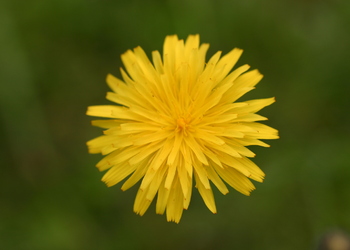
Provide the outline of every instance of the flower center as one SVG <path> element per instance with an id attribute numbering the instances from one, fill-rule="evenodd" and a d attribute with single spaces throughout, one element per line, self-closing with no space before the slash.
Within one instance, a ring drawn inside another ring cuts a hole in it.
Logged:
<path id="1" fill-rule="evenodd" d="M 177 123 L 178 129 L 182 130 L 181 129 L 185 130 L 188 126 L 188 125 L 185 120 L 184 118 L 179 118 L 178 120 L 177 118 Z"/>

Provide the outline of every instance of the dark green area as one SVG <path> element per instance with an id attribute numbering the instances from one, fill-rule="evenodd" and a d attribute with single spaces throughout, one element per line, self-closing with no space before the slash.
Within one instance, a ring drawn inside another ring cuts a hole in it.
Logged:
<path id="1" fill-rule="evenodd" d="M 0 249 L 74 250 L 79 249 L 260 249 L 277 250 L 314 249 L 322 234 L 335 228 L 350 230 L 350 127 L 349 114 L 350 2 L 337 0 L 286 0 L 244 0 L 238 1 L 216 0 L 131 0 L 127 1 L 97 0 L 56 0 L 8 1 L 0 2 L 0 134 L 1 138 L 0 225 Z M 121 184 L 109 189 L 100 181 L 102 174 L 94 166 L 102 156 L 88 154 L 84 142 L 99 135 L 101 130 L 90 126 L 91 117 L 84 116 L 88 105 L 108 104 L 104 97 L 107 88 L 105 77 L 109 72 L 119 77 L 120 54 L 139 45 L 149 54 L 153 50 L 161 50 L 165 35 L 176 34 L 183 38 L 196 33 L 201 34 L 201 41 L 211 44 L 209 55 L 221 49 L 225 54 L 234 47 L 241 47 L 245 52 L 239 62 L 259 69 L 265 76 L 261 83 L 243 99 L 262 98 L 276 96 L 277 102 L 259 113 L 268 117 L 267 124 L 280 130 L 281 139 L 269 142 L 272 148 L 251 148 L 257 155 L 255 161 L 267 174 L 264 184 L 257 183 L 257 190 L 248 198 L 231 189 L 225 197 L 216 191 L 218 214 L 213 216 L 205 206 L 195 189 L 189 211 L 185 211 L 180 224 L 168 223 L 165 217 L 154 214 L 154 204 L 143 217 L 133 214 L 132 208 L 137 186 L 125 192 L 120 191 Z"/>

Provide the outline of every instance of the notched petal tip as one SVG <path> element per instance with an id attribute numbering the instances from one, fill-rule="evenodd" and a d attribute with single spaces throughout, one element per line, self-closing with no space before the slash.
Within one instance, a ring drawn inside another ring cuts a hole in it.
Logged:
<path id="1" fill-rule="evenodd" d="M 180 220 L 176 220 L 172 218 L 171 219 L 167 219 L 167 222 L 175 222 L 173 223 L 179 224 Z"/>
<path id="2" fill-rule="evenodd" d="M 142 47 L 138 45 L 139 46 L 134 47 L 133 51 L 134 49 L 134 52 L 138 50 L 142 50 L 143 51 Z"/>
<path id="3" fill-rule="evenodd" d="M 107 187 L 111 187 L 115 184 L 111 184 L 110 181 L 106 180 L 103 178 L 102 177 L 101 181 L 104 182 Z"/>
<path id="4" fill-rule="evenodd" d="M 107 81 L 105 82 L 107 82 L 115 78 L 111 73 L 108 73 L 105 80 Z"/>
<path id="5" fill-rule="evenodd" d="M 257 72 L 261 78 L 259 79 L 261 79 L 265 76 L 257 69 Z"/>
<path id="6" fill-rule="evenodd" d="M 264 179 L 264 177 L 260 177 L 259 179 L 257 178 L 253 179 L 256 181 L 260 183 L 263 183 Z"/>

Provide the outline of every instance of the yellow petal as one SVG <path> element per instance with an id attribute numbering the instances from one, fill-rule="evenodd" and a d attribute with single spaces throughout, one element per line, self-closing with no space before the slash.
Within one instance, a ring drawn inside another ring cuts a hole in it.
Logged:
<path id="1" fill-rule="evenodd" d="M 106 185 L 110 187 L 111 186 L 115 185 L 121 181 L 133 172 L 134 172 L 135 168 L 135 166 L 131 166 L 128 162 L 125 162 L 123 163 L 113 167 L 103 176 L 102 181 L 106 183 Z"/>
<path id="2" fill-rule="evenodd" d="M 241 158 L 242 156 L 234 149 L 228 145 L 227 144 L 219 145 L 208 142 L 206 144 L 208 148 L 209 148 L 213 151 L 225 153 L 225 154 L 230 155 L 234 157 Z"/>
<path id="3" fill-rule="evenodd" d="M 191 135 L 183 137 L 186 144 L 194 153 L 200 162 L 201 162 L 206 165 L 208 164 L 207 160 L 202 150 L 200 145 L 195 138 Z"/>
<path id="4" fill-rule="evenodd" d="M 241 164 L 239 164 L 241 163 L 237 160 L 244 157 L 237 158 L 239 157 L 232 157 L 231 155 L 225 154 L 218 152 L 218 157 L 223 164 L 227 164 L 226 165 L 235 169 L 244 175 L 248 177 L 252 175 L 251 174 L 249 170 L 247 169 L 245 165 Z"/>
<path id="5" fill-rule="evenodd" d="M 175 165 L 170 165 L 168 168 L 168 172 L 166 177 L 164 186 L 166 189 L 170 189 L 174 179 L 176 172 L 177 166 Z"/>
<path id="6" fill-rule="evenodd" d="M 177 133 L 176 133 L 173 146 L 171 152 L 168 157 L 167 159 L 167 163 L 168 165 L 172 165 L 174 162 L 176 157 L 178 156 L 179 152 L 183 139 L 183 133 L 181 132 Z"/>
<path id="7" fill-rule="evenodd" d="M 161 75 L 165 72 L 164 71 L 163 65 L 160 53 L 157 51 L 153 51 L 152 54 L 153 63 L 155 67 L 155 68 L 160 75 Z"/>
<path id="8" fill-rule="evenodd" d="M 254 185 L 249 181 L 249 179 L 239 172 L 233 168 L 226 168 L 224 169 L 217 167 L 216 168 L 214 164 L 215 169 L 222 179 L 226 182 L 232 187 L 243 194 L 249 196 L 251 191 L 255 189 Z"/>
<path id="9" fill-rule="evenodd" d="M 215 214 L 216 213 L 217 213 L 215 202 L 214 198 L 213 193 L 210 187 L 208 188 L 207 188 L 203 185 L 202 181 L 200 181 L 198 176 L 195 173 L 196 187 L 197 187 L 199 192 L 202 197 L 204 202 L 210 211 Z"/>
<path id="10" fill-rule="evenodd" d="M 113 152 L 105 157 L 96 165 L 99 169 L 101 171 L 102 171 L 108 168 L 113 165 L 115 165 L 128 160 L 133 157 L 138 153 L 140 152 L 140 148 L 138 147 L 129 147 L 127 148 L 119 149 Z"/>
<path id="11" fill-rule="evenodd" d="M 125 112 L 125 109 L 119 106 L 107 105 L 99 105 L 95 106 L 89 106 L 86 114 L 90 116 L 104 117 L 109 118 L 124 118 L 122 117 L 121 117 L 117 114 L 116 116 L 116 112 L 117 113 L 121 111 Z"/>
<path id="12" fill-rule="evenodd" d="M 120 125 L 120 122 L 117 120 L 95 120 L 91 121 L 91 123 L 94 127 L 95 126 L 103 128 L 112 128 Z"/>
<path id="13" fill-rule="evenodd" d="M 264 124 L 258 123 L 244 123 L 248 126 L 257 131 L 255 132 L 247 132 L 244 134 L 248 137 L 247 138 L 268 139 L 277 139 L 279 138 L 277 130 L 268 126 Z"/>
<path id="14" fill-rule="evenodd" d="M 269 145 L 257 139 L 247 138 L 235 138 L 233 139 L 242 145 L 245 146 L 256 145 L 266 147 L 270 147 Z"/>
<path id="15" fill-rule="evenodd" d="M 226 194 L 229 192 L 225 184 L 224 183 L 213 168 L 210 165 L 205 167 L 208 175 L 208 177 L 214 184 L 219 190 L 221 193 L 225 195 Z"/>
<path id="16" fill-rule="evenodd" d="M 160 185 L 165 177 L 166 172 L 168 168 L 165 164 L 163 165 L 162 165 L 156 173 L 147 189 L 148 190 L 147 192 L 146 199 L 152 201 L 156 194 L 159 189 Z"/>
<path id="17" fill-rule="evenodd" d="M 147 189 L 145 190 L 139 189 L 136 196 L 134 204 L 134 211 L 136 214 L 140 214 L 142 216 L 147 210 L 151 203 L 151 201 L 146 199 L 146 195 L 148 191 Z"/>
<path id="18" fill-rule="evenodd" d="M 228 53 L 229 54 L 224 55 L 217 64 L 217 73 L 213 76 L 217 81 L 221 81 L 231 70 L 234 66 L 240 57 L 243 52 L 243 50 L 236 48 L 232 50 Z"/>
<path id="19" fill-rule="evenodd" d="M 257 114 L 247 113 L 243 114 L 238 114 L 237 118 L 234 119 L 234 122 L 253 122 L 258 121 L 267 120 L 267 118 Z"/>
<path id="20" fill-rule="evenodd" d="M 253 113 L 257 112 L 263 108 L 275 102 L 275 98 L 274 97 L 272 98 L 258 99 L 244 102 L 248 105 L 242 107 L 238 107 L 233 110 L 234 112 L 241 113 Z"/>
<path id="21" fill-rule="evenodd" d="M 214 134 L 206 132 L 205 130 L 196 130 L 196 132 L 194 134 L 196 138 L 200 138 L 202 140 L 208 141 L 214 143 L 218 145 L 222 145 L 225 144 L 225 141 L 219 137 Z"/>
<path id="22" fill-rule="evenodd" d="M 160 149 L 164 144 L 162 141 L 156 141 L 142 147 L 137 154 L 136 154 L 129 160 L 130 164 L 136 164 L 143 160 L 147 157 L 151 155 L 152 156 L 154 156 L 153 153 Z M 147 164 L 149 164 L 148 162 Z"/>
<path id="23" fill-rule="evenodd" d="M 245 157 L 241 157 L 243 158 L 236 158 L 238 164 L 244 165 L 244 167 L 252 174 L 249 176 L 248 177 L 256 181 L 261 182 L 262 182 L 265 176 L 264 172 L 253 162 L 249 159 Z"/>
<path id="24" fill-rule="evenodd" d="M 121 188 L 124 191 L 128 189 L 137 183 L 145 174 L 148 166 L 147 164 L 151 156 L 149 156 L 142 161 L 134 165 L 133 165 L 136 170 L 135 171 L 124 183 Z"/>
<path id="25" fill-rule="evenodd" d="M 171 189 L 166 189 L 164 186 L 165 179 L 163 179 L 163 181 L 160 186 L 159 188 L 157 200 L 156 207 L 156 213 L 159 214 L 163 214 L 165 210 L 167 205 L 170 192 Z"/>
<path id="26" fill-rule="evenodd" d="M 192 177 L 193 176 L 189 176 L 184 165 L 184 161 L 183 157 L 179 156 L 178 155 L 178 160 L 177 173 L 180 183 L 183 192 L 184 198 L 185 199 L 189 198 L 188 197 L 188 190 L 192 188 L 189 184 L 188 179 L 191 179 Z"/>
<path id="27" fill-rule="evenodd" d="M 177 224 L 180 220 L 183 212 L 183 196 L 181 188 L 179 184 L 178 179 L 175 179 L 175 181 L 172 188 L 171 188 L 168 200 L 166 213 L 167 217 L 167 221 L 173 221 Z"/>
<path id="28" fill-rule="evenodd" d="M 189 187 L 187 192 L 184 196 L 183 207 L 184 209 L 188 209 L 190 203 L 192 192 L 192 177 L 188 176 L 187 181 L 187 186 Z"/>
<path id="29" fill-rule="evenodd" d="M 204 167 L 201 162 L 197 161 L 194 161 L 194 165 L 193 163 L 194 169 L 195 171 L 194 172 L 198 177 L 198 181 L 195 182 L 198 184 L 199 180 L 206 189 L 210 189 L 210 185 L 207 173 Z"/>
<path id="30" fill-rule="evenodd" d="M 128 89 L 125 83 L 119 79 L 110 74 L 108 74 L 106 78 L 106 81 L 108 85 L 115 93 L 124 94 L 128 91 Z"/>

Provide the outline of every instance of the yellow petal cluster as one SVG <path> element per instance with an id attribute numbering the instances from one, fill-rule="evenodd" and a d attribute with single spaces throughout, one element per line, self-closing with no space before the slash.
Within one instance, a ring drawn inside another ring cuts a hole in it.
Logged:
<path id="1" fill-rule="evenodd" d="M 262 77 L 258 70 L 248 71 L 249 65 L 241 66 L 230 72 L 243 52 L 236 48 L 223 56 L 218 51 L 206 64 L 206 54 L 209 44 L 200 44 L 198 35 L 190 35 L 185 42 L 173 34 L 165 38 L 162 58 L 158 51 L 153 51 L 151 62 L 141 47 L 126 51 L 121 57 L 126 70 L 121 69 L 122 80 L 111 75 L 107 75 L 107 82 L 112 91 L 105 97 L 116 105 L 89 106 L 86 115 L 108 118 L 103 120 L 94 120 L 91 124 L 105 129 L 103 135 L 87 142 L 90 153 L 100 153 L 106 156 L 96 165 L 100 171 L 109 170 L 102 179 L 108 186 L 112 186 L 127 178 L 121 188 L 126 190 L 141 181 L 134 205 L 134 211 L 143 216 L 157 194 L 156 211 L 160 215 L 166 211 L 167 220 L 179 223 L 184 209 L 188 209 L 194 184 L 211 212 L 216 213 L 216 207 L 212 190 L 212 184 L 216 186 L 221 193 L 225 194 L 229 192 L 224 182 L 247 196 L 255 188 L 249 178 L 259 182 L 263 182 L 264 174 L 248 157 L 256 155 L 245 146 L 254 145 L 269 146 L 259 139 L 278 139 L 278 130 L 257 122 L 268 119 L 255 113 L 273 103 L 275 98 L 260 99 L 242 102 L 235 102 L 243 95 L 253 89 Z"/>

